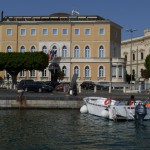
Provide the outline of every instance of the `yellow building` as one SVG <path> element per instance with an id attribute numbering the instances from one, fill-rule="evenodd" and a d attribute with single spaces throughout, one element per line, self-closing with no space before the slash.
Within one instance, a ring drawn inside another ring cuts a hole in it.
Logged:
<path id="1" fill-rule="evenodd" d="M 49 66 L 42 72 L 33 70 L 32 72 L 26 71 L 22 71 L 18 76 L 18 80 L 25 79 L 23 78 L 30 79 L 47 81 L 45 80 L 51 80 L 52 76 L 52 71 L 54 71 L 55 65 L 59 66 L 65 73 L 65 77 L 63 81 L 70 81 L 74 73 L 78 74 L 77 82 L 89 81 L 98 82 L 124 82 L 125 76 L 125 62 L 123 58 L 121 58 L 121 26 L 107 19 L 94 15 L 81 15 L 61 13 L 57 13 L 47 16 L 5 16 L 1 18 L 0 27 L 0 52 L 12 52 L 43 51 L 48 54 L 52 51 L 55 51 L 55 57 L 49 61 Z M 6 76 L 6 72 L 1 72 L 1 77 Z"/>

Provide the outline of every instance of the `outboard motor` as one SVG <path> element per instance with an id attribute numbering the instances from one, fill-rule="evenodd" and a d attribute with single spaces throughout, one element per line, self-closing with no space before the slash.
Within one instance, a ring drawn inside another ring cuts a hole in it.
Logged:
<path id="1" fill-rule="evenodd" d="M 145 117 L 147 113 L 147 109 L 146 109 L 145 105 L 144 105 L 140 103 L 135 107 L 135 120 L 141 123 L 143 122 L 144 118 Z"/>

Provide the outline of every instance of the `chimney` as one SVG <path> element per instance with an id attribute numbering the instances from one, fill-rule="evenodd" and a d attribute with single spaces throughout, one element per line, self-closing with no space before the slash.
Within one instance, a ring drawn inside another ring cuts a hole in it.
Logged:
<path id="1" fill-rule="evenodd" d="M 3 21 L 3 10 L 1 13 L 1 21 Z"/>

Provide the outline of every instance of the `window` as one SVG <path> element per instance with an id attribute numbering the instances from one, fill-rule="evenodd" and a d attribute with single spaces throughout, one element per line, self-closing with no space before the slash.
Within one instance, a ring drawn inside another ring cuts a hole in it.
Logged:
<path id="1" fill-rule="evenodd" d="M 47 75 L 47 70 L 45 68 L 42 72 L 42 77 L 46 77 Z"/>
<path id="2" fill-rule="evenodd" d="M 20 77 L 25 77 L 25 71 L 23 69 L 20 73 Z"/>
<path id="3" fill-rule="evenodd" d="M 47 47 L 45 46 L 43 46 L 42 51 L 47 54 L 48 52 Z"/>
<path id="4" fill-rule="evenodd" d="M 118 72 L 120 78 L 121 76 L 122 78 L 122 66 L 118 66 L 118 68 L 119 74 Z"/>
<path id="5" fill-rule="evenodd" d="M 7 29 L 7 35 L 10 36 L 12 35 L 13 31 L 12 29 Z"/>
<path id="6" fill-rule="evenodd" d="M 102 35 L 106 34 L 105 33 L 105 32 L 104 28 L 100 28 L 99 30 L 99 34 Z"/>
<path id="7" fill-rule="evenodd" d="M 68 30 L 66 29 L 62 29 L 62 35 L 68 35 Z"/>
<path id="8" fill-rule="evenodd" d="M 105 47 L 101 46 L 99 48 L 99 57 L 104 57 L 104 48 Z"/>
<path id="9" fill-rule="evenodd" d="M 11 46 L 8 46 L 7 48 L 7 52 L 12 52 L 12 50 Z"/>
<path id="10" fill-rule="evenodd" d="M 78 74 L 79 76 L 79 70 L 78 66 L 75 66 L 74 69 L 74 74 Z"/>
<path id="11" fill-rule="evenodd" d="M 141 60 L 145 59 L 144 58 L 144 55 L 142 51 L 141 53 Z"/>
<path id="12" fill-rule="evenodd" d="M 85 49 L 85 57 L 88 58 L 90 57 L 90 50 L 89 46 L 86 46 Z"/>
<path id="13" fill-rule="evenodd" d="M 36 51 L 35 46 L 32 46 L 30 51 L 33 52 L 35 52 Z"/>
<path id="14" fill-rule="evenodd" d="M 125 59 L 127 62 L 127 55 L 125 55 Z"/>
<path id="15" fill-rule="evenodd" d="M 20 32 L 21 36 L 25 36 L 26 34 L 26 29 L 21 29 L 21 34 Z"/>
<path id="16" fill-rule="evenodd" d="M 77 58 L 79 57 L 79 47 L 77 46 L 75 46 L 74 51 L 74 57 Z"/>
<path id="17" fill-rule="evenodd" d="M 116 77 L 116 66 L 112 66 L 112 77 Z"/>
<path id="18" fill-rule="evenodd" d="M 135 61 L 135 54 L 133 54 L 133 61 Z"/>
<path id="19" fill-rule="evenodd" d="M 48 35 L 48 29 L 42 29 L 42 34 L 44 35 Z"/>
<path id="20" fill-rule="evenodd" d="M 67 76 L 67 70 L 66 66 L 63 66 L 62 69 L 63 72 L 65 77 Z"/>
<path id="21" fill-rule="evenodd" d="M 135 75 L 135 70 L 133 68 L 132 73 L 134 77 Z"/>
<path id="22" fill-rule="evenodd" d="M 74 29 L 74 35 L 80 35 L 80 30 L 78 29 Z"/>
<path id="23" fill-rule="evenodd" d="M 53 54 L 56 58 L 57 55 L 57 47 L 54 45 L 52 48 Z"/>
<path id="24" fill-rule="evenodd" d="M 58 35 L 58 29 L 53 29 L 52 34 L 54 35 Z"/>
<path id="25" fill-rule="evenodd" d="M 26 47 L 22 46 L 21 45 L 20 52 L 24 53 L 25 52 L 25 48 Z"/>
<path id="26" fill-rule="evenodd" d="M 105 67 L 101 66 L 99 68 L 99 77 L 104 77 L 104 68 Z"/>
<path id="27" fill-rule="evenodd" d="M 86 66 L 85 69 L 85 77 L 90 77 L 90 71 L 89 66 Z"/>
<path id="28" fill-rule="evenodd" d="M 67 57 L 67 47 L 65 46 L 63 46 L 62 51 L 62 57 Z"/>
<path id="29" fill-rule="evenodd" d="M 85 35 L 91 35 L 91 30 L 89 29 L 85 29 Z"/>
<path id="30" fill-rule="evenodd" d="M 116 52 L 116 48 L 114 48 L 113 53 L 114 58 L 115 57 L 117 53 Z"/>
<path id="31" fill-rule="evenodd" d="M 139 70 L 141 71 L 141 77 L 143 77 L 144 70 L 143 69 Z"/>
<path id="32" fill-rule="evenodd" d="M 31 30 L 30 33 L 31 31 L 31 36 L 36 36 L 36 29 L 31 29 Z"/>
<path id="33" fill-rule="evenodd" d="M 30 77 L 35 77 L 35 70 L 31 70 L 30 73 Z"/>
<path id="34" fill-rule="evenodd" d="M 114 37 L 117 38 L 117 31 L 114 32 Z"/>

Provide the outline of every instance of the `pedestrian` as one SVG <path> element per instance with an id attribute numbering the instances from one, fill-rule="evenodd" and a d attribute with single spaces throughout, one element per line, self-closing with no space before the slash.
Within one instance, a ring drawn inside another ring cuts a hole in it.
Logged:
<path id="1" fill-rule="evenodd" d="M 9 73 L 7 73 L 6 78 L 7 78 L 7 82 L 9 82 Z"/>
<path id="2" fill-rule="evenodd" d="M 130 99 L 128 101 L 127 105 L 130 105 L 135 104 L 135 100 L 134 95 L 131 95 Z"/>

